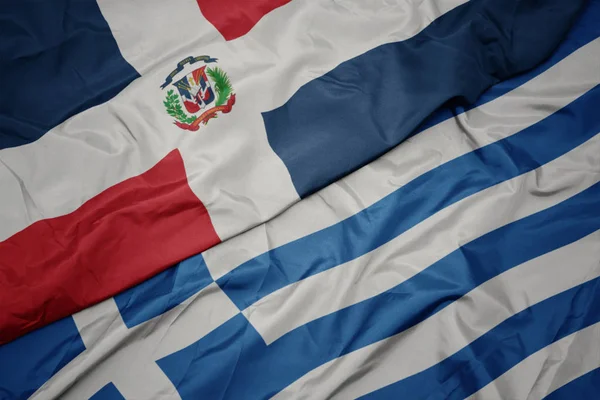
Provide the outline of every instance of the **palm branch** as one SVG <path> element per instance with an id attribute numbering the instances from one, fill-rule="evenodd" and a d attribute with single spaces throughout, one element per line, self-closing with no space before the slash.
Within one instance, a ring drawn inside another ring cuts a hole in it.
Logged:
<path id="1" fill-rule="evenodd" d="M 217 92 L 217 99 L 215 105 L 218 106 L 223 105 L 227 100 L 233 90 L 230 80 L 226 73 L 222 69 L 218 67 L 212 68 L 207 68 L 206 72 L 214 82 L 215 88 Z"/>

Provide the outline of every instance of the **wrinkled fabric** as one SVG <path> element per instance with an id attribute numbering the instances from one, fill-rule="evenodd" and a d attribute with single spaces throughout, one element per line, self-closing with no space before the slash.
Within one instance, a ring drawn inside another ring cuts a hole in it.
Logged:
<path id="1" fill-rule="evenodd" d="M 427 3 L 374 4 L 261 2 L 245 8 L 236 3 L 221 16 L 249 13 L 249 25 L 233 34 L 205 3 L 180 0 L 173 13 L 202 22 L 197 38 L 187 34 L 175 39 L 168 30 L 157 43 L 127 42 L 144 30 L 130 23 L 122 25 L 130 13 L 116 13 L 121 8 L 108 0 L 97 3 L 90 1 L 48 9 L 14 3 L 2 11 L 8 34 L 24 46 L 3 61 L 2 85 L 9 88 L 1 106 L 0 183 L 5 188 L 0 226 L 0 301 L 7 305 L 0 313 L 0 342 L 5 342 L 92 305 L 142 281 L 191 256 L 275 216 L 302 197 L 351 172 L 406 139 L 433 111 L 454 98 L 471 104 L 489 86 L 538 65 L 558 45 L 586 2 L 582 1 L 545 3 L 489 0 L 467 2 L 452 0 L 435 9 Z M 283 53 L 274 52 L 272 40 L 264 40 L 264 30 L 275 29 L 285 13 L 314 27 L 298 36 L 295 29 L 283 30 L 277 44 Z M 140 201 L 136 181 L 147 174 L 161 175 L 141 197 L 148 198 L 147 208 L 130 204 Z M 149 63 L 136 57 L 143 47 L 159 48 L 165 54 Z M 299 42 L 316 69 L 289 53 L 294 40 Z M 174 151 L 181 156 L 184 172 L 165 167 Z M 217 29 L 228 41 L 208 40 L 201 33 Z M 329 22 L 314 19 L 329 16 L 347 27 L 333 31 Z M 369 33 L 360 39 L 344 36 L 345 29 L 349 34 Z M 315 43 L 312 35 L 321 35 L 328 45 Z M 144 258 L 131 255 L 140 248 Z M 113 192 L 127 201 L 113 200 Z M 19 121 L 30 121 L 26 131 Z M 10 45 L 3 52 L 14 53 Z"/>
<path id="2" fill-rule="evenodd" d="M 600 52 L 600 1 L 561 3 L 475 1 L 409 2 L 341 2 L 261 1 L 244 8 L 237 0 L 219 15 L 203 1 L 176 0 L 136 9 L 133 2 L 85 3 L 84 16 L 113 37 L 111 57 L 122 60 L 140 75 L 114 96 L 51 124 L 34 139 L 0 149 L 0 288 L 0 327 L 0 338 L 0 398 L 66 399 L 413 398 L 447 399 L 570 398 L 597 393 L 600 256 Z M 222 105 L 176 109 L 177 98 L 195 101 L 194 87 L 208 84 Z M 78 12 L 66 3 L 55 28 L 68 32 Z"/>

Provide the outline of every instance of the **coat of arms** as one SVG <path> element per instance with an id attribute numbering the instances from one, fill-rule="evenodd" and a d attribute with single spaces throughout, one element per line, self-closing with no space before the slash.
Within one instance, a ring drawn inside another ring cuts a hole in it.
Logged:
<path id="1" fill-rule="evenodd" d="M 188 57 L 177 64 L 177 68 L 170 73 L 160 89 L 167 89 L 163 103 L 168 114 L 175 119 L 174 124 L 185 130 L 197 131 L 201 124 L 205 125 L 212 119 L 217 117 L 219 113 L 229 113 L 235 103 L 235 95 L 229 77 L 220 67 L 216 66 L 217 59 L 206 56 Z M 186 67 L 198 63 L 203 63 L 203 65 L 191 69 Z M 184 69 L 189 70 L 184 73 Z"/>

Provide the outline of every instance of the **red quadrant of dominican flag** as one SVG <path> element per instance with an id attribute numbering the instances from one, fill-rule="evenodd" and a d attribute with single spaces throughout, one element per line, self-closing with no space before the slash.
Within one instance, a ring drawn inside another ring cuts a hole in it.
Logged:
<path id="1" fill-rule="evenodd" d="M 189 187 L 183 161 L 178 150 L 174 150 L 151 169 L 140 175 L 122 182 L 104 191 L 70 214 L 36 222 L 0 244 L 0 305 L 0 344 L 5 343 L 25 333 L 71 314 L 114 295 L 153 276 L 167 267 L 220 242 L 205 207 Z"/>
<path id="2" fill-rule="evenodd" d="M 226 40 L 232 40 L 242 36 L 249 32 L 256 23 L 265 15 L 273 10 L 290 2 L 292 0 L 222 0 L 218 1 L 212 0 L 197 0 L 199 6 L 205 18 L 213 24 Z"/>

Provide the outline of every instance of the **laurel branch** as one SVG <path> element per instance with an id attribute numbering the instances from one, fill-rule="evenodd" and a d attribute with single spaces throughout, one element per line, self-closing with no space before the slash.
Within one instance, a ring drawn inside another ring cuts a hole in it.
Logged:
<path id="1" fill-rule="evenodd" d="M 168 114 L 176 119 L 182 123 L 189 124 L 193 123 L 197 117 L 190 116 L 184 111 L 178 95 L 174 93 L 174 90 L 168 90 L 165 99 L 163 102 L 166 108 Z"/>

